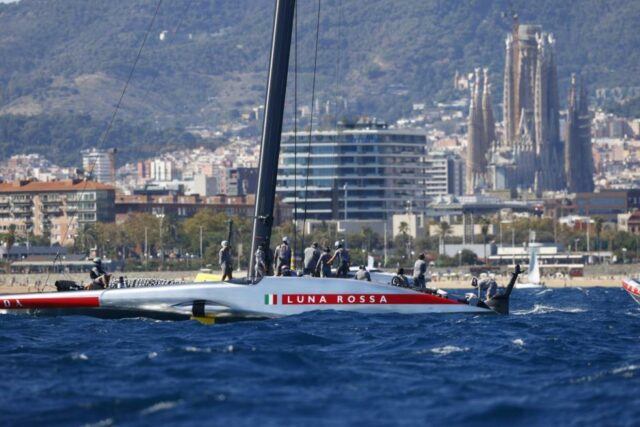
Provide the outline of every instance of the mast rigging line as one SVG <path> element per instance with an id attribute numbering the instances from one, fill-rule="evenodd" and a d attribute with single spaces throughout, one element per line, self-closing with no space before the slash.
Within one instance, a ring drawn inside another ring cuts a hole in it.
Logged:
<path id="1" fill-rule="evenodd" d="M 297 70 L 298 61 L 298 5 L 296 4 L 294 12 L 294 207 L 293 218 L 294 222 L 293 233 L 293 253 L 294 255 L 292 259 L 294 265 L 293 265 L 292 270 L 296 271 L 297 235 L 297 211 L 298 205 L 297 200 L 298 196 L 297 187 L 297 112 L 298 78 L 298 68 Z"/>
<path id="2" fill-rule="evenodd" d="M 302 245 L 304 249 L 305 243 L 306 225 L 308 206 L 308 190 L 310 167 L 310 160 L 314 113 L 315 97 L 316 84 L 317 64 L 319 39 L 321 8 L 321 0 L 318 0 L 315 45 L 314 58 L 312 85 L 312 92 L 309 130 L 307 148 L 307 157 L 305 179 L 304 202 L 303 228 L 302 233 Z"/>
<path id="3" fill-rule="evenodd" d="M 144 37 L 128 76 L 113 113 L 105 131 L 99 141 L 97 145 L 100 146 L 105 142 L 115 121 L 116 116 L 120 108 L 130 82 L 147 41 L 148 37 L 151 32 L 163 0 L 158 0 L 154 13 L 145 33 Z M 62 241 L 62 244 L 67 240 L 71 224 L 71 218 L 69 218 Z M 52 263 L 53 267 L 60 258 L 60 250 L 58 249 Z M 46 286 L 50 277 L 51 271 L 48 271 L 44 284 Z M 85 191 L 89 181 L 85 180 L 84 184 L 81 191 Z M 96 158 L 92 166 L 95 166 Z M 189 7 L 192 1 L 190 0 Z"/>

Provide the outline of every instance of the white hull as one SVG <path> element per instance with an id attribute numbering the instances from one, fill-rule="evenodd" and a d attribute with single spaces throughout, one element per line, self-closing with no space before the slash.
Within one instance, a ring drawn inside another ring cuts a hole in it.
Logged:
<path id="1" fill-rule="evenodd" d="M 0 307 L 9 310 L 72 311 L 82 309 L 82 314 L 109 312 L 154 317 L 160 314 L 166 315 L 226 318 L 273 318 L 320 310 L 335 310 L 365 313 L 402 313 L 407 314 L 430 313 L 493 313 L 491 309 L 470 305 L 457 299 L 447 298 L 398 287 L 347 279 L 328 278 L 265 277 L 259 283 L 252 285 L 217 282 L 138 288 L 8 295 L 0 296 Z"/>
<path id="2" fill-rule="evenodd" d="M 636 302 L 640 305 L 640 281 L 633 279 L 624 279 L 622 283 L 623 288 L 634 300 Z"/>
<path id="3" fill-rule="evenodd" d="M 542 283 L 516 283 L 514 287 L 514 288 L 519 289 L 543 289 L 547 287 Z"/>

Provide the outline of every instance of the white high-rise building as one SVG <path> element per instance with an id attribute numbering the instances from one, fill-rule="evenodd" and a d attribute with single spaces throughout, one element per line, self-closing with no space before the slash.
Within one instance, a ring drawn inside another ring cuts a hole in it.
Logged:
<path id="1" fill-rule="evenodd" d="M 86 175 L 90 175 L 96 182 L 111 184 L 115 184 L 115 174 L 116 168 L 115 159 L 116 149 L 100 150 L 94 148 L 94 149 L 81 150 L 82 158 L 82 165 Z"/>
<path id="2" fill-rule="evenodd" d="M 454 153 L 445 151 L 430 151 L 425 158 L 425 195 L 432 198 L 437 196 L 452 195 L 460 195 L 464 194 L 465 169 L 464 160 L 458 155 Z"/>
<path id="3" fill-rule="evenodd" d="M 345 124 L 336 130 L 313 131 L 309 145 L 309 133 L 300 132 L 296 142 L 292 133 L 284 134 L 283 138 L 277 184 L 277 193 L 287 205 L 297 208 L 298 219 L 306 214 L 307 219 L 316 220 L 380 221 L 390 219 L 394 213 L 404 212 L 410 205 L 416 212 L 426 209 L 424 162 L 426 143 L 425 133 L 419 131 L 390 129 L 385 124 L 374 121 Z"/>

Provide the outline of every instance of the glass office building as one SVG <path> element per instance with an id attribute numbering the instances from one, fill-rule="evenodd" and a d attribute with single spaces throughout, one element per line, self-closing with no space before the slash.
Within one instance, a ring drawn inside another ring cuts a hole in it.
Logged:
<path id="1" fill-rule="evenodd" d="M 309 133 L 299 132 L 297 137 L 292 133 L 285 133 L 282 140 L 277 186 L 277 192 L 284 202 L 297 209 L 298 218 L 302 218 L 306 207 L 306 218 L 321 220 L 345 220 L 345 193 L 347 198 L 346 209 L 346 220 L 385 220 L 395 213 L 401 213 L 409 209 L 421 210 L 427 205 L 424 187 L 424 160 L 426 145 L 426 134 L 410 130 L 388 129 L 386 125 L 378 123 L 367 123 L 340 127 L 336 130 L 313 132 L 309 138 Z"/>

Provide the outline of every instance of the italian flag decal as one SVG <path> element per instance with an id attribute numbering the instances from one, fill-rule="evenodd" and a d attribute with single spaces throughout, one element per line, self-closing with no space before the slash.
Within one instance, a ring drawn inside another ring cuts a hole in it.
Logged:
<path id="1" fill-rule="evenodd" d="M 265 298 L 264 301 L 265 305 L 276 305 L 277 303 L 277 295 L 275 294 L 265 294 Z"/>

